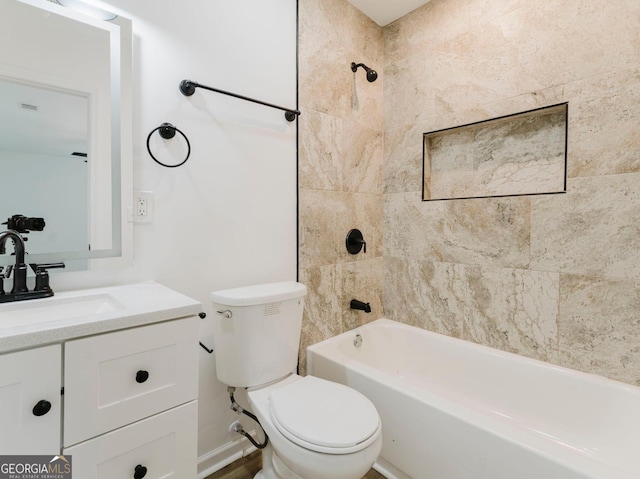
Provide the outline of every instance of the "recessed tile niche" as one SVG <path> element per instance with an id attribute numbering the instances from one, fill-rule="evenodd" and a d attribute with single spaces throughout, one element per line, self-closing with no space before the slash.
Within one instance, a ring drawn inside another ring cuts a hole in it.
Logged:
<path id="1" fill-rule="evenodd" d="M 437 200 L 563 193 L 566 189 L 567 135 L 567 121 L 568 103 L 555 105 L 446 129 L 425 133 L 423 137 L 423 201 Z"/>

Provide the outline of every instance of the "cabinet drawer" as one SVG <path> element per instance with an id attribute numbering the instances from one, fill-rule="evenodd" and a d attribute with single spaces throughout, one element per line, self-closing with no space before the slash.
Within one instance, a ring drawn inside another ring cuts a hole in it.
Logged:
<path id="1" fill-rule="evenodd" d="M 195 479 L 197 474 L 197 402 L 193 401 L 189 403 L 69 448 L 64 449 L 64 455 L 72 457 L 72 476 L 84 479 L 98 479 L 133 478 L 138 467 L 138 478 L 146 471 L 144 479 Z"/>
<path id="2" fill-rule="evenodd" d="M 65 344 L 64 446 L 69 446 L 192 400 L 197 397 L 198 372 L 198 319 L 194 317 L 71 341 Z"/>
<path id="3" fill-rule="evenodd" d="M 0 355 L 0 454 L 48 454 L 57 455 L 60 450 L 60 429 L 61 348 L 59 344 L 25 351 Z"/>

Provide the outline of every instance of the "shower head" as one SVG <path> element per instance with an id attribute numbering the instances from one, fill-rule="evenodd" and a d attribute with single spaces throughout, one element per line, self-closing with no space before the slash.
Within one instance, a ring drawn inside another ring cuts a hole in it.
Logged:
<path id="1" fill-rule="evenodd" d="M 351 64 L 351 71 L 356 72 L 358 67 L 362 67 L 366 72 L 368 82 L 373 82 L 377 79 L 378 75 L 376 71 L 368 67 L 362 63 L 357 64 L 353 61 Z"/>

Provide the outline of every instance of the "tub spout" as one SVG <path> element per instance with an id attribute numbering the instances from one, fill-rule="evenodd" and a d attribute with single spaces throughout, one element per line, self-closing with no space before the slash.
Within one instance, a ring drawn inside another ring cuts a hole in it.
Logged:
<path id="1" fill-rule="evenodd" d="M 364 311 L 365 313 L 369 313 L 371 312 L 371 308 L 369 303 L 365 303 L 355 299 L 352 299 L 350 303 L 350 307 L 351 309 Z"/>

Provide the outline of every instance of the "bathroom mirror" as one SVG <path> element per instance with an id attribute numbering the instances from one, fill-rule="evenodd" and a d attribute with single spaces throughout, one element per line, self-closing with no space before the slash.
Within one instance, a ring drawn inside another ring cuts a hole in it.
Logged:
<path id="1" fill-rule="evenodd" d="M 427 133 L 423 136 L 423 201 L 564 193 L 566 189 L 567 153 L 567 102 L 479 122 Z"/>
<path id="2" fill-rule="evenodd" d="M 80 270 L 92 266 L 88 260 L 121 256 L 130 235 L 123 208 L 129 204 L 131 168 L 131 22 L 121 17 L 107 22 L 45 0 L 0 0 L 2 14 L 0 18 L 0 114 L 0 169 L 3 181 L 0 190 L 0 224 L 15 215 L 45 219 L 45 229 L 26 233 L 28 262 L 67 261 Z M 10 264 L 12 259 L 3 254 L 0 264 Z"/>

